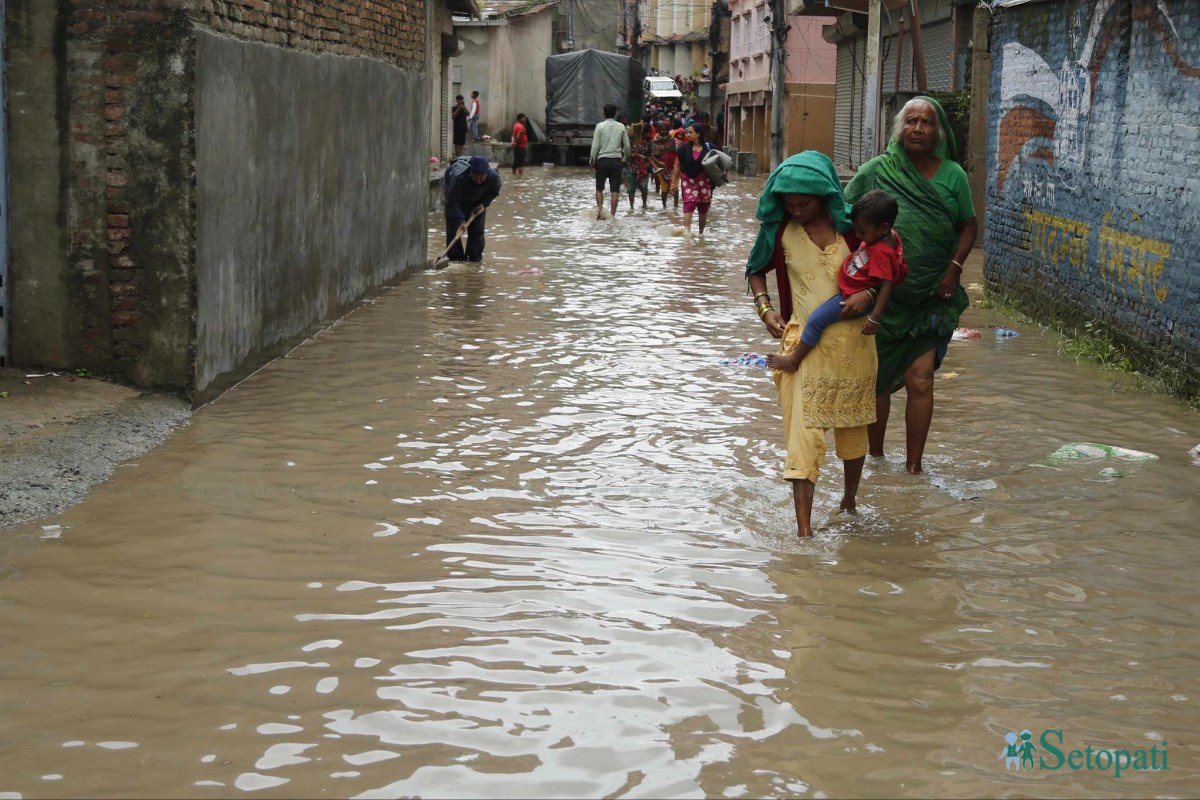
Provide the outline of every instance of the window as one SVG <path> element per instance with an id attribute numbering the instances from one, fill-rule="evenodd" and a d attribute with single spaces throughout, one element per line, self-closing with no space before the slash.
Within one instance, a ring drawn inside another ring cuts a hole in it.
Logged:
<path id="1" fill-rule="evenodd" d="M 743 54 L 747 56 L 750 55 L 751 45 L 751 26 L 752 16 L 750 12 L 743 16 Z"/>
<path id="2" fill-rule="evenodd" d="M 739 37 L 741 32 L 741 22 L 740 18 L 735 18 L 731 24 L 731 30 L 730 43 L 731 51 L 730 55 L 731 59 L 736 58 L 740 56 L 740 41 Z"/>
<path id="3" fill-rule="evenodd" d="M 766 48 L 766 5 L 760 5 L 755 10 L 757 22 L 756 31 L 756 44 L 759 52 L 765 52 Z"/>

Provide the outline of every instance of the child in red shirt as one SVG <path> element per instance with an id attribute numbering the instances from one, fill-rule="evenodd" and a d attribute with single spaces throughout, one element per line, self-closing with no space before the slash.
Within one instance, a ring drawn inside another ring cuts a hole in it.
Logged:
<path id="1" fill-rule="evenodd" d="M 899 235 L 892 229 L 898 213 L 897 202 L 884 191 L 874 190 L 865 194 L 853 205 L 850 216 L 860 242 L 859 248 L 846 259 L 839 272 L 839 293 L 814 310 L 809 316 L 796 349 L 786 355 L 767 355 L 768 367 L 789 372 L 795 372 L 807 354 L 817 345 L 825 328 L 836 321 L 864 316 L 864 312 L 855 312 L 847 301 L 856 294 L 863 293 L 869 298 L 863 307 L 870 308 L 870 301 L 874 301 L 862 330 L 863 335 L 875 335 L 885 311 L 894 285 L 903 280 L 908 272 Z"/>

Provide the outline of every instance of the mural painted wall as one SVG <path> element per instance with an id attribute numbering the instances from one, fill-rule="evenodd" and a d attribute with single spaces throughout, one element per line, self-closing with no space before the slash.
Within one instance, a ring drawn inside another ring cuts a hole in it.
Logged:
<path id="1" fill-rule="evenodd" d="M 1200 348 L 1200 0 L 1078 0 L 1074 2 L 1036 3 L 997 9 L 992 28 L 993 75 L 988 120 L 989 172 L 984 270 L 990 291 L 1012 300 L 1035 316 L 1082 322 L 1094 320 L 1133 349 L 1137 360 L 1161 359 L 1166 352 L 1178 358 L 1195 377 Z"/>

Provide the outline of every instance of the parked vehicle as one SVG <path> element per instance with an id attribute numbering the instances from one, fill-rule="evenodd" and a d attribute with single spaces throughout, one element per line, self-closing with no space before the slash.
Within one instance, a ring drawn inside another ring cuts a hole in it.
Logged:
<path id="1" fill-rule="evenodd" d="M 682 110 L 683 102 L 683 95 L 673 78 L 665 76 L 653 76 L 644 78 L 643 91 L 647 103 L 656 102 L 663 106 L 671 107 L 677 110 Z"/>
<path id="2" fill-rule="evenodd" d="M 637 60 L 624 55 L 590 49 L 550 56 L 546 60 L 547 105 L 546 110 L 546 137 L 558 163 L 574 165 L 587 162 L 595 126 L 604 119 L 603 107 L 610 102 L 629 114 L 631 121 L 640 121 L 642 112 L 643 82 L 643 68 Z"/>

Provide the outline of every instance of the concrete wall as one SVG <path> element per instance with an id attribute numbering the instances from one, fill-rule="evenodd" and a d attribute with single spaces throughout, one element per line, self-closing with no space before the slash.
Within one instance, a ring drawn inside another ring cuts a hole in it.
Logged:
<path id="1" fill-rule="evenodd" d="M 1013 300 L 1034 317 L 1080 323 L 1091 320 L 1131 347 L 1139 364 L 1167 363 L 1196 379 L 1200 357 L 1200 238 L 1200 119 L 1200 0 L 1086 1 L 1023 5 L 997 13 L 992 25 L 992 89 L 988 111 L 988 171 L 985 275 L 990 292 Z"/>
<path id="2" fill-rule="evenodd" d="M 616 52 L 621 10 L 621 0 L 584 0 L 574 3 L 573 35 L 576 51 L 587 49 L 595 49 L 607 52 Z M 566 10 L 560 7 L 561 24 L 565 30 L 566 20 Z M 667 2 L 676 2 L 676 0 L 663 0 Z"/>
<path id="3" fill-rule="evenodd" d="M 551 54 L 552 28 L 552 16 L 545 12 L 511 19 L 507 26 L 492 29 L 493 34 L 490 41 L 491 67 L 489 95 L 493 100 L 485 110 L 488 129 L 494 137 L 507 141 L 511 141 L 511 129 L 518 112 L 524 112 L 544 129 L 546 100 L 545 60 Z"/>
<path id="4" fill-rule="evenodd" d="M 149 387 L 182 387 L 189 379 L 191 243 L 190 55 L 191 21 L 187 11 L 146 0 L 110 8 L 95 0 L 53 4 L 21 0 L 6 5 L 6 34 L 12 43 L 9 77 L 12 160 L 12 354 L 14 364 L 89 369 Z"/>
<path id="5" fill-rule="evenodd" d="M 464 41 L 464 51 L 462 55 L 454 58 L 450 62 L 452 66 L 460 66 L 462 78 L 460 91 L 469 110 L 472 91 L 479 91 L 483 111 L 479 127 L 480 133 L 495 136 L 498 132 L 489 121 L 495 96 L 492 89 L 492 82 L 497 79 L 490 66 L 492 37 L 501 26 L 495 23 L 487 25 L 460 25 L 455 28 L 456 33 Z M 541 105 L 544 117 L 545 98 L 543 94 Z M 470 143 L 470 132 L 468 131 L 468 143 Z"/>
<path id="6" fill-rule="evenodd" d="M 424 202 L 400 216 L 396 197 L 424 197 L 428 168 L 432 14 L 422 0 L 343 0 L 323 14 L 311 14 L 311 0 L 8 0 L 4 6 L 12 161 L 11 355 L 14 365 L 88 369 L 148 388 L 175 389 L 202 398 L 255 366 L 371 289 L 425 259 Z M 208 58 L 203 73 L 196 72 L 199 40 Z M 214 277 L 216 268 L 236 274 L 227 283 Z"/>
<path id="7" fill-rule="evenodd" d="M 67 320 L 77 312 L 70 297 L 73 278 L 67 256 L 66 208 L 60 188 L 64 180 L 63 146 L 65 109 L 58 92 L 59 77 L 65 70 L 65 43 L 55 4 L 34 0 L 4 0 L 7 56 L 10 198 L 10 359 L 13 364 L 52 368 L 70 367 L 77 344 L 74 326 Z"/>
<path id="8" fill-rule="evenodd" d="M 341 313 L 367 291 L 424 262 L 429 135 L 426 123 L 430 92 L 422 74 L 368 59 L 295 52 L 200 32 L 197 36 L 196 88 L 197 190 L 197 306 L 196 389 L 201 398 L 224 388 L 224 384 Z"/>
<path id="9" fill-rule="evenodd" d="M 510 19 L 480 24 L 459 25 L 455 30 L 465 43 L 464 54 L 453 59 L 451 63 L 462 67 L 462 92 L 469 108 L 471 91 L 478 90 L 483 108 L 479 132 L 504 141 L 511 140 L 511 128 L 518 112 L 524 112 L 544 129 L 546 100 L 545 60 L 552 52 L 554 17 L 546 11 Z"/>
<path id="10" fill-rule="evenodd" d="M 444 162 L 453 156 L 451 109 L 453 102 L 450 61 L 452 56 L 442 50 L 442 37 L 453 35 L 454 29 L 451 11 L 439 3 L 431 3 L 427 10 L 429 29 L 428 45 L 429 49 L 428 68 L 431 78 L 431 99 L 429 111 L 430 151 L 428 155 L 437 157 Z"/>
<path id="11" fill-rule="evenodd" d="M 801 84 L 824 84 L 832 86 L 836 83 L 837 46 L 824 40 L 821 29 L 834 18 L 828 17 L 807 16 L 791 18 L 786 46 L 787 58 L 784 63 L 785 82 Z"/>

